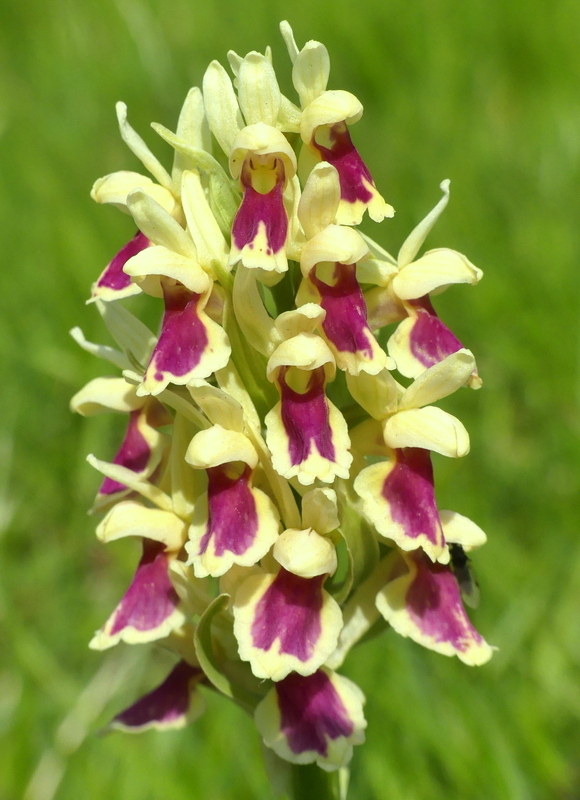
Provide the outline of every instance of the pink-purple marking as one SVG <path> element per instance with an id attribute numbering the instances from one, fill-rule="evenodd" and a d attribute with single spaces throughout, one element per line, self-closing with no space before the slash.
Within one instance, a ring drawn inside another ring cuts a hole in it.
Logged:
<path id="1" fill-rule="evenodd" d="M 417 316 L 410 333 L 409 341 L 412 354 L 422 365 L 428 368 L 440 362 L 448 356 L 463 348 L 462 343 L 455 336 L 442 322 L 437 315 L 428 295 L 408 302 L 416 309 Z"/>
<path id="2" fill-rule="evenodd" d="M 326 576 L 317 576 L 313 578 L 303 578 L 281 568 L 274 581 L 257 604 L 251 631 L 253 646 L 266 651 L 270 650 L 276 639 L 280 639 L 280 652 L 291 655 L 304 662 L 311 658 L 321 634 L 320 613 L 323 605 L 322 586 Z"/>
<path id="3" fill-rule="evenodd" d="M 161 684 L 146 694 L 128 708 L 116 716 L 113 721 L 131 728 L 138 728 L 157 723 L 163 725 L 169 725 L 186 716 L 189 709 L 191 691 L 190 686 L 192 679 L 204 675 L 201 670 L 190 665 L 182 659 L 171 671 Z"/>
<path id="4" fill-rule="evenodd" d="M 200 542 L 199 555 L 205 553 L 212 539 L 216 556 L 222 556 L 227 550 L 238 556 L 246 552 L 254 543 L 258 528 L 258 519 L 255 500 L 249 485 L 252 470 L 246 465 L 240 476 L 234 477 L 227 475 L 230 465 L 221 465 L 206 470 L 208 477 L 208 498 L 209 516 L 206 532 Z"/>
<path id="5" fill-rule="evenodd" d="M 141 632 L 151 631 L 159 627 L 175 610 L 180 600 L 170 581 L 168 568 L 169 562 L 164 550 L 164 544 L 143 538 L 143 554 L 131 583 L 115 611 L 114 620 L 109 635 L 113 636 L 125 628 L 130 627 Z"/>
<path id="6" fill-rule="evenodd" d="M 387 475 L 381 492 L 382 496 L 389 504 L 391 516 L 394 522 L 402 526 L 406 535 L 414 539 L 421 535 L 426 536 L 435 546 L 442 541 L 441 523 L 435 498 L 433 470 L 429 451 L 418 448 L 405 448 L 395 450 L 396 463 Z"/>
<path id="7" fill-rule="evenodd" d="M 233 223 L 232 236 L 234 243 L 238 250 L 242 250 L 246 245 L 252 245 L 258 233 L 260 223 L 264 223 L 266 238 L 268 244 L 267 255 L 278 253 L 284 246 L 286 241 L 288 228 L 288 220 L 283 201 L 284 175 L 283 166 L 277 170 L 282 174 L 273 188 L 267 193 L 263 194 L 254 189 L 251 182 L 251 167 L 246 162 L 242 168 L 241 179 L 244 190 L 244 196 Z"/>
<path id="8" fill-rule="evenodd" d="M 155 366 L 155 380 L 162 381 L 165 373 L 177 377 L 185 376 L 199 364 L 208 344 L 207 330 L 198 315 L 198 305 L 201 295 L 187 290 L 184 286 L 165 279 L 162 283 L 164 296 L 165 308 L 159 339 L 151 357 L 149 367 Z"/>
<path id="9" fill-rule="evenodd" d="M 122 443 L 113 461 L 114 464 L 124 467 L 138 474 L 145 470 L 151 457 L 151 450 L 149 445 L 139 428 L 139 423 L 143 412 L 139 410 L 130 412 L 128 426 Z M 107 477 L 103 482 L 99 491 L 100 495 L 110 495 L 127 489 L 126 485 Z"/>
<path id="10" fill-rule="evenodd" d="M 352 142 L 346 122 L 339 122 L 330 127 L 329 136 L 331 143 L 331 147 L 326 147 L 318 143 L 314 137 L 311 144 L 317 149 L 323 160 L 333 165 L 338 170 L 341 190 L 341 199 L 353 204 L 359 201 L 367 204 L 373 199 L 373 194 L 365 184 L 374 185 L 370 172 L 360 156 L 356 148 Z"/>
<path id="11" fill-rule="evenodd" d="M 461 594 L 457 580 L 450 566 L 431 562 L 425 557 L 418 555 L 415 558 L 417 573 L 407 592 L 406 601 L 407 609 L 413 620 L 422 633 L 437 642 L 449 642 L 457 651 L 464 652 L 468 649 L 470 640 L 475 640 L 478 644 L 484 641 L 472 625 L 461 602 Z"/>
<path id="12" fill-rule="evenodd" d="M 332 439 L 332 431 L 330 426 L 328 405 L 325 393 L 325 376 L 324 367 L 320 367 L 312 371 L 306 392 L 300 393 L 290 388 L 286 382 L 285 375 L 288 367 L 280 369 L 279 380 L 281 399 L 281 417 L 289 442 L 290 459 L 292 466 L 303 463 L 309 456 L 313 444 L 322 457 L 334 462 L 335 458 L 335 449 Z"/>
<path id="13" fill-rule="evenodd" d="M 354 726 L 338 693 L 327 674 L 320 670 L 306 677 L 293 673 L 275 685 L 281 718 L 280 727 L 293 753 L 297 754 L 313 750 L 323 757 L 327 757 L 328 749 L 327 738 L 333 740 L 352 735 Z"/>
<path id="14" fill-rule="evenodd" d="M 131 283 L 131 277 L 124 272 L 123 268 L 129 259 L 136 255 L 150 245 L 149 239 L 142 232 L 137 232 L 133 238 L 117 253 L 101 274 L 96 283 L 96 289 L 106 288 L 115 291 L 121 291 L 127 288 Z"/>
<path id="15" fill-rule="evenodd" d="M 370 332 L 367 322 L 367 310 L 365 301 L 356 276 L 356 264 L 347 265 L 336 263 L 334 273 L 335 284 L 330 285 L 316 277 L 316 266 L 311 270 L 309 278 L 321 296 L 320 306 L 327 312 L 322 326 L 325 334 L 339 352 L 362 353 L 371 359 L 373 351 L 370 341 Z"/>

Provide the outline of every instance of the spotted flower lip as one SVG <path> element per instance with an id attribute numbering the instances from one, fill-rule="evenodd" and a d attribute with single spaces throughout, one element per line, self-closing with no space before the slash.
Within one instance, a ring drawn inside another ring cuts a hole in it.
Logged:
<path id="1" fill-rule="evenodd" d="M 370 386 L 370 378 L 351 380 L 349 385 L 355 397 L 373 417 L 381 421 L 383 440 L 389 460 L 370 465 L 362 470 L 355 479 L 354 488 L 362 500 L 365 513 L 375 526 L 380 535 L 393 540 L 401 549 L 408 551 L 421 547 L 433 561 L 447 562 L 449 558 L 435 496 L 430 450 L 452 457 L 464 456 L 469 448 L 469 437 L 459 420 L 429 404 L 455 391 L 465 383 L 472 371 L 474 360 L 470 352 L 463 350 L 434 365 L 415 380 L 406 390 L 402 391 L 387 372 Z"/>
<path id="2" fill-rule="evenodd" d="M 376 602 L 380 612 L 398 634 L 411 638 L 423 646 L 447 656 L 457 655 L 460 660 L 471 666 L 484 664 L 492 657 L 493 650 L 475 629 L 469 620 L 462 604 L 458 582 L 450 566 L 431 562 L 419 553 L 402 556 L 407 571 L 387 583 L 377 596 Z"/>
<path id="3" fill-rule="evenodd" d="M 324 580 L 336 571 L 338 562 L 335 548 L 332 541 L 311 528 L 285 530 L 277 539 L 272 552 L 273 558 L 279 566 L 274 574 L 258 572 L 239 584 L 233 604 L 234 630 L 239 647 L 240 658 L 250 662 L 253 673 L 259 678 L 282 679 L 292 671 L 305 675 L 313 673 L 335 649 L 342 622 L 340 607 L 323 588 Z M 336 497 L 332 490 L 314 490 L 306 493 L 302 517 L 303 523 L 315 522 L 324 531 L 335 525 Z"/>
<path id="4" fill-rule="evenodd" d="M 147 421 L 147 411 L 131 411 L 126 432 L 120 447 L 113 460 L 113 464 L 127 468 L 140 477 L 146 477 L 151 474 L 160 457 L 159 444 L 163 441 L 158 433 Z M 98 494 L 96 503 L 100 508 L 104 499 L 110 502 L 116 500 L 129 491 L 124 484 L 109 477 L 105 477 Z"/>
<path id="5" fill-rule="evenodd" d="M 196 434 L 188 449 L 186 459 L 193 466 L 206 471 L 208 483 L 206 493 L 197 501 L 186 547 L 189 557 L 187 562 L 192 564 L 197 577 L 221 576 L 234 564 L 249 567 L 257 563 L 268 551 L 277 538 L 279 530 L 279 516 L 273 503 L 264 492 L 252 486 L 252 478 L 259 459 L 256 450 L 248 438 L 239 432 L 226 430 L 219 425 Z"/>
<path id="6" fill-rule="evenodd" d="M 430 231 L 445 209 L 449 200 L 449 180 L 444 180 L 440 185 L 444 196 L 411 233 L 400 248 L 396 262 L 398 270 L 391 283 L 383 292 L 399 302 L 401 309 L 406 316 L 388 341 L 387 348 L 390 356 L 395 360 L 398 370 L 406 377 L 417 377 L 421 372 L 463 348 L 462 344 L 437 316 L 429 296 L 433 292 L 440 292 L 452 284 L 460 283 L 477 284 L 484 274 L 462 254 L 447 248 L 440 248 L 428 251 L 416 260 L 417 254 Z M 482 385 L 475 366 L 468 384 L 475 390 Z"/>
<path id="7" fill-rule="evenodd" d="M 143 553 L 132 582 L 119 603 L 101 630 L 96 633 L 89 646 L 94 649 L 106 649 L 122 641 L 130 643 L 153 641 L 164 637 L 184 622 L 185 618 L 177 593 L 171 581 L 169 566 L 181 549 L 186 537 L 186 523 L 176 515 L 167 511 L 145 507 L 142 503 L 129 500 L 117 504 L 110 510 L 97 529 L 97 537 L 105 543 L 128 537 L 138 538 L 142 541 Z"/>
<path id="8" fill-rule="evenodd" d="M 460 341 L 438 317 L 428 296 L 407 303 L 408 316 L 398 327 L 388 341 L 388 351 L 397 364 L 398 370 L 407 377 L 415 377 L 454 353 L 464 349 Z M 475 389 L 481 388 L 482 382 L 475 365 L 468 380 L 468 385 Z"/>
<path id="9" fill-rule="evenodd" d="M 231 351 L 228 338 L 224 330 L 204 313 L 210 294 L 209 290 L 200 294 L 188 291 L 183 285 L 175 283 L 172 279 L 164 278 L 162 282 L 164 294 L 165 309 L 160 336 L 153 352 L 138 393 L 156 395 L 163 391 L 170 383 L 183 385 L 197 378 L 205 378 L 227 364 Z"/>
<path id="10" fill-rule="evenodd" d="M 366 723 L 363 713 L 364 696 L 360 689 L 349 680 L 324 667 L 313 674 L 305 677 L 294 673 L 274 685 L 256 708 L 255 721 L 266 745 L 271 748 L 283 759 L 298 764 L 317 763 L 323 770 L 332 771 L 345 766 L 351 759 L 353 745 L 363 743 Z"/>

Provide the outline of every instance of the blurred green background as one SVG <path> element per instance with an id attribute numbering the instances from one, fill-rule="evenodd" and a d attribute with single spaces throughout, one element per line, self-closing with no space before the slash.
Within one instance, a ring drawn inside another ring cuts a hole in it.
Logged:
<path id="1" fill-rule="evenodd" d="M 165 734 L 95 736 L 95 730 L 165 673 L 160 656 L 122 647 L 104 655 L 88 651 L 86 644 L 110 612 L 132 573 L 136 553 L 127 545 L 98 546 L 87 510 L 100 480 L 83 461 L 88 450 L 110 458 L 124 422 L 114 417 L 83 420 L 68 414 L 68 398 L 89 379 L 108 369 L 76 348 L 67 331 L 78 323 L 93 342 L 104 337 L 96 309 L 84 305 L 91 281 L 132 232 L 131 219 L 89 201 L 92 180 L 113 170 L 140 167 L 118 137 L 113 102 L 127 101 L 131 122 L 169 165 L 170 149 L 147 128 L 152 119 L 172 128 L 187 89 L 198 83 L 209 60 L 272 45 L 284 90 L 291 92 L 287 60 L 277 24 L 288 17 L 300 44 L 313 37 L 328 45 L 332 63 L 331 88 L 348 88 L 366 105 L 354 137 L 385 197 L 398 210 L 395 219 L 366 229 L 392 251 L 440 196 L 439 181 L 452 179 L 451 203 L 427 244 L 457 248 L 486 272 L 481 286 L 453 288 L 437 300 L 437 308 L 453 330 L 477 355 L 485 387 L 478 393 L 463 391 L 443 404 L 464 420 L 472 436 L 472 453 L 458 464 L 436 457 L 439 502 L 473 518 L 488 532 L 489 542 L 474 558 L 482 590 L 482 605 L 472 616 L 478 628 L 499 650 L 490 665 L 474 670 L 390 633 L 354 652 L 343 670 L 367 692 L 368 742 L 354 757 L 351 800 L 575 800 L 580 797 L 580 617 L 578 295 L 580 154 L 580 4 L 575 0 L 524 3 L 517 0 L 317 0 L 233 2 L 182 0 L 5 0 L 0 6 L 0 250 L 2 254 L 0 346 L 4 376 L 0 404 L 0 796 L 1 800 L 71 798 L 121 800 L 240 800 L 270 797 L 252 722 L 220 698 L 207 696 L 207 713 L 188 730 Z"/>

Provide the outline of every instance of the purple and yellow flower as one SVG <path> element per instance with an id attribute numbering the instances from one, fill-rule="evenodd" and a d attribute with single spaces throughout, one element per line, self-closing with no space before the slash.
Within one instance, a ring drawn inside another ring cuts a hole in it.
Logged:
<path id="1" fill-rule="evenodd" d="M 338 368 L 355 375 L 362 371 L 377 375 L 387 364 L 388 357 L 375 338 L 368 324 L 366 304 L 357 276 L 357 266 L 369 253 L 368 247 L 361 235 L 352 228 L 330 224 L 311 238 L 302 248 L 301 267 L 304 280 L 296 297 L 299 304 L 313 301 L 319 304 L 325 313 L 320 325 L 322 334 L 334 355 Z"/>
<path id="2" fill-rule="evenodd" d="M 163 298 L 165 308 L 159 337 L 146 368 L 142 384 L 138 390 L 139 394 L 160 394 L 170 383 L 181 385 L 195 379 L 204 379 L 227 364 L 231 350 L 228 338 L 223 328 L 204 312 L 212 291 L 213 280 L 198 262 L 198 251 L 193 240 L 162 208 L 137 189 L 130 196 L 129 205 L 134 216 L 144 228 L 152 229 L 151 238 L 155 245 L 141 252 L 127 262 L 124 269 L 147 294 Z"/>
<path id="3" fill-rule="evenodd" d="M 255 676 L 279 681 L 292 672 L 309 675 L 316 671 L 335 649 L 342 622 L 340 607 L 323 588 L 325 580 L 337 570 L 337 558 L 335 548 L 331 540 L 310 527 L 300 530 L 287 529 L 275 542 L 273 553 L 277 568 L 273 574 L 266 572 L 251 576 L 241 584 L 235 596 L 234 607 L 234 630 L 242 660 L 249 661 Z M 313 509 L 303 514 L 303 521 L 311 521 Z M 321 491 L 314 489 L 315 497 Z"/>
<path id="4" fill-rule="evenodd" d="M 420 550 L 409 553 L 402 553 L 393 561 L 391 577 L 377 596 L 376 601 L 379 611 L 397 633 L 410 638 L 423 646 L 447 656 L 457 655 L 460 660 L 471 666 L 486 663 L 492 656 L 493 650 L 473 626 L 466 613 L 462 601 L 459 583 L 450 564 L 432 563 Z M 485 534 L 470 520 L 452 512 L 447 512 L 446 538 L 448 542 L 460 544 L 467 551 L 485 542 Z"/>
<path id="5" fill-rule="evenodd" d="M 325 668 L 306 676 L 293 673 L 274 685 L 256 708 L 255 721 L 266 745 L 271 748 L 282 758 L 296 764 L 316 763 L 323 769 L 330 771 L 346 766 L 351 759 L 353 745 L 364 743 L 366 723 L 363 713 L 364 695 L 352 681 Z"/>
<path id="6" fill-rule="evenodd" d="M 310 485 L 317 479 L 327 483 L 333 482 L 336 477 L 347 478 L 352 460 L 347 425 L 341 413 L 328 399 L 325 392 L 327 381 L 335 377 L 335 361 L 331 351 L 321 338 L 312 333 L 300 333 L 282 343 L 273 353 L 268 363 L 267 371 L 268 379 L 275 382 L 280 394 L 280 401 L 268 414 L 265 419 L 267 441 L 276 471 L 287 480 L 295 476 L 302 485 Z"/>
<path id="7" fill-rule="evenodd" d="M 261 122 L 242 129 L 234 141 L 230 158 L 230 170 L 233 177 L 239 179 L 243 190 L 243 198 L 232 227 L 232 243 L 230 265 L 241 261 L 245 267 L 262 269 L 266 272 L 282 273 L 287 271 L 286 246 L 289 225 L 287 212 L 284 201 L 284 190 L 296 172 L 296 158 L 284 135 L 276 129 Z"/>
<path id="8" fill-rule="evenodd" d="M 157 183 L 146 176 L 130 171 L 121 171 L 104 176 L 96 181 L 91 192 L 91 197 L 98 203 L 114 205 L 128 214 L 127 197 L 134 189 L 140 189 L 145 192 L 171 214 L 179 218 L 181 212 L 179 194 L 169 174 L 130 125 L 127 119 L 127 106 L 123 103 L 117 103 L 117 114 L 121 135 L 127 145 L 153 176 L 157 179 Z M 142 232 L 138 231 L 110 261 L 92 287 L 91 300 L 100 299 L 104 301 L 119 300 L 136 294 L 141 291 L 122 270 L 128 259 L 149 246 L 150 242 Z"/>
<path id="9" fill-rule="evenodd" d="M 112 464 L 131 471 L 139 479 L 149 478 L 158 467 L 167 448 L 167 438 L 157 429 L 171 422 L 171 417 L 165 408 L 156 399 L 137 396 L 135 389 L 124 378 L 95 378 L 71 399 L 71 410 L 86 416 L 114 411 L 128 414 L 129 418 L 126 431 L 119 449 L 113 459 Z M 111 477 L 105 477 L 95 500 L 94 510 L 103 510 L 128 495 L 132 490 L 121 481 Z"/>
<path id="10" fill-rule="evenodd" d="M 221 576 L 234 564 L 251 567 L 265 555 L 277 539 L 279 528 L 279 519 L 275 505 L 264 492 L 252 486 L 252 478 L 258 464 L 258 455 L 250 440 L 241 433 L 214 424 L 212 428 L 199 432 L 190 443 L 186 456 L 187 462 L 194 467 L 205 470 L 207 477 L 207 491 L 197 501 L 186 548 L 197 577 Z"/>
<path id="11" fill-rule="evenodd" d="M 476 284 L 484 274 L 462 254 L 447 248 L 440 248 L 428 251 L 421 257 L 416 257 L 428 234 L 448 204 L 449 198 L 449 180 L 441 182 L 443 197 L 409 235 L 401 247 L 396 260 L 384 253 L 397 270 L 392 279 L 384 288 L 373 290 L 367 296 L 372 315 L 384 323 L 403 319 L 388 341 L 388 352 L 397 365 L 398 371 L 406 377 L 413 378 L 464 347 L 459 340 L 438 317 L 430 299 L 431 293 L 439 293 L 452 284 Z M 480 388 L 481 382 L 475 365 L 469 384 L 472 388 Z"/>
<path id="12" fill-rule="evenodd" d="M 362 117 L 363 106 L 353 94 L 342 90 L 326 91 L 330 70 L 329 58 L 325 47 L 320 42 L 310 41 L 299 51 L 288 23 L 284 23 L 281 27 L 293 65 L 292 80 L 300 98 L 302 109 L 300 128 L 301 138 L 305 145 L 301 154 L 304 169 L 310 169 L 316 162 L 325 161 L 336 168 L 340 181 L 340 201 L 337 222 L 347 225 L 359 225 L 367 208 L 372 219 L 377 222 L 394 215 L 394 209 L 387 204 L 377 190 L 369 170 L 351 140 L 349 127 Z"/>
<path id="13" fill-rule="evenodd" d="M 109 724 L 109 728 L 129 733 L 138 733 L 151 729 L 162 731 L 180 729 L 200 716 L 204 709 L 204 704 L 196 686 L 205 679 L 205 675 L 199 666 L 193 666 L 181 659 L 172 669 L 163 681 L 156 687 L 144 695 L 130 706 L 115 716 Z"/>
<path id="14" fill-rule="evenodd" d="M 90 644 L 92 648 L 102 650 L 115 645 L 120 641 L 135 643 L 154 641 L 165 637 L 184 622 L 185 618 L 177 593 L 171 581 L 170 564 L 177 556 L 184 544 L 187 530 L 184 522 L 174 514 L 160 509 L 148 508 L 135 501 L 122 501 L 112 508 L 97 529 L 97 536 L 104 543 L 127 537 L 138 537 L 142 543 L 142 555 L 133 578 L 123 597 L 100 631 L 96 633 Z"/>

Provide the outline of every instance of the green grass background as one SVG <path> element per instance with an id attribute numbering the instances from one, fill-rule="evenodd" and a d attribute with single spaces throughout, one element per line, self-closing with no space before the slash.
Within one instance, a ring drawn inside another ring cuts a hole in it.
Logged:
<path id="1" fill-rule="evenodd" d="M 485 385 L 480 393 L 463 391 L 443 404 L 464 420 L 472 436 L 472 453 L 459 463 L 436 458 L 439 504 L 471 516 L 488 532 L 489 542 L 474 558 L 482 589 L 482 605 L 473 615 L 476 625 L 499 650 L 490 664 L 476 671 L 390 633 L 354 652 L 344 669 L 367 692 L 368 742 L 354 754 L 352 800 L 575 800 L 580 797 L 580 635 L 578 294 L 580 153 L 580 6 L 577 1 L 439 0 L 198 1 L 194 0 L 4 0 L 0 7 L 0 204 L 2 396 L 0 400 L 0 799 L 52 800 L 53 796 L 74 800 L 222 800 L 270 797 L 253 723 L 219 697 L 207 696 L 207 713 L 192 727 L 177 733 L 97 737 L 94 730 L 163 674 L 166 665 L 159 656 L 134 648 L 102 655 L 88 651 L 87 642 L 109 613 L 131 574 L 136 552 L 127 545 L 99 546 L 85 512 L 99 481 L 83 460 L 87 450 L 110 458 L 123 423 L 118 418 L 78 419 L 68 413 L 68 399 L 84 382 L 108 369 L 76 348 L 66 331 L 78 323 L 94 341 L 103 335 L 95 309 L 84 305 L 90 283 L 133 230 L 129 218 L 91 203 L 88 192 L 96 176 L 138 165 L 117 136 L 114 101 L 127 101 L 132 123 L 168 164 L 170 151 L 147 127 L 151 119 L 172 127 L 185 94 L 213 58 L 273 45 L 283 85 L 290 93 L 289 70 L 276 23 L 288 17 L 300 44 L 310 37 L 324 41 L 332 54 L 331 87 L 354 91 L 366 107 L 354 136 L 386 198 L 398 210 L 395 219 L 366 229 L 391 251 L 440 196 L 438 183 L 452 179 L 451 204 L 427 244 L 457 248 L 486 272 L 478 288 L 456 287 L 437 300 L 440 313 L 478 358 Z"/>

